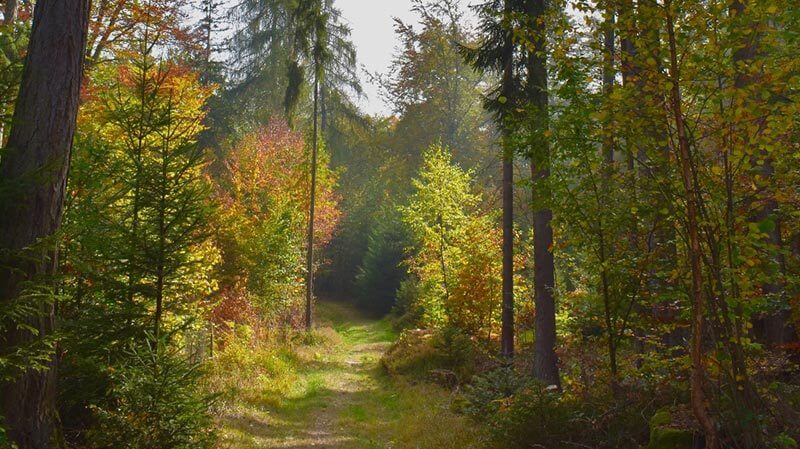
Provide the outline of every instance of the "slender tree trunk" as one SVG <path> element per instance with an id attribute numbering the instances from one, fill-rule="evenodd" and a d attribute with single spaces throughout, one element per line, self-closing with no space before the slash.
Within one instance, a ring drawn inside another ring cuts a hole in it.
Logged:
<path id="1" fill-rule="evenodd" d="M 617 335 L 615 323 L 612 313 L 612 306 L 608 268 L 607 269 L 608 261 L 606 251 L 606 240 L 602 222 L 599 225 L 599 261 L 601 265 L 601 290 L 603 299 L 605 326 L 606 324 L 607 341 L 609 356 L 609 364 L 611 376 L 610 383 L 612 393 L 616 396 L 619 390 L 618 368 L 617 357 Z"/>
<path id="2" fill-rule="evenodd" d="M 534 51 L 527 54 L 527 95 L 533 109 L 529 118 L 534 129 L 534 141 L 530 150 L 531 176 L 535 190 L 542 192 L 541 198 L 534 198 L 533 228 L 534 232 L 534 299 L 536 312 L 535 321 L 536 339 L 534 349 L 533 373 L 536 378 L 550 385 L 560 386 L 560 380 L 557 356 L 555 352 L 556 340 L 555 301 L 554 297 L 555 275 L 553 248 L 552 212 L 550 208 L 550 190 L 548 185 L 550 173 L 550 148 L 547 136 L 549 124 L 549 109 L 547 55 L 545 18 L 546 8 L 546 0 L 526 0 L 526 13 L 535 33 L 534 42 Z"/>
<path id="3" fill-rule="evenodd" d="M 603 55 L 604 59 L 602 80 L 603 84 L 603 94 L 605 98 L 609 98 L 614 88 L 616 74 L 615 65 L 615 27 L 616 23 L 615 18 L 615 12 L 613 8 L 608 6 L 605 12 L 606 15 L 603 26 Z M 605 160 L 609 166 L 608 173 L 611 173 L 611 166 L 614 162 L 615 152 L 614 138 L 611 130 L 606 129 L 604 134 L 603 152 L 605 156 Z"/>
<path id="4" fill-rule="evenodd" d="M 313 289 L 314 251 L 315 213 L 317 170 L 318 140 L 319 74 L 315 72 L 314 87 L 313 128 L 313 136 L 311 166 L 311 176 L 309 212 L 308 233 L 307 237 L 306 284 L 306 300 L 305 321 L 306 329 L 310 331 L 313 326 Z"/>
<path id="5" fill-rule="evenodd" d="M 328 93 L 324 82 L 320 87 L 320 101 L 319 105 L 320 117 L 320 130 L 324 140 L 327 138 L 329 129 L 328 104 Z"/>
<path id="6" fill-rule="evenodd" d="M 446 234 L 441 213 L 438 215 L 438 223 L 440 231 L 439 259 L 442 276 L 442 285 L 444 289 L 445 304 L 449 304 L 450 296 L 450 291 L 448 274 L 447 270 L 446 255 L 445 256 L 446 251 L 447 241 Z"/>
<path id="7" fill-rule="evenodd" d="M 675 123 L 680 169 L 687 205 L 687 228 L 691 274 L 692 330 L 691 359 L 692 364 L 690 377 L 691 403 L 692 409 L 706 436 L 706 448 L 711 449 L 720 449 L 720 443 L 717 428 L 708 408 L 704 387 L 706 375 L 705 371 L 704 338 L 704 307 L 701 250 L 699 234 L 699 192 L 693 173 L 690 144 L 684 120 L 680 84 L 680 72 L 678 62 L 677 49 L 671 0 L 666 0 L 665 5 L 667 30 L 670 55 L 669 77 L 671 82 L 670 105 Z"/>
<path id="8" fill-rule="evenodd" d="M 602 291 L 611 377 L 610 382 L 612 393 L 616 396 L 619 389 L 615 321 L 613 315 L 608 266 L 607 262 L 609 257 L 613 252 L 611 244 L 605 236 L 606 231 L 602 219 L 598 221 L 601 269 L 601 287 Z M 615 40 L 616 12 L 610 4 L 606 6 L 603 35 L 603 51 L 604 59 L 602 80 L 604 97 L 609 98 L 613 92 L 616 77 L 615 62 Z M 612 126 L 604 122 L 603 150 L 605 162 L 603 177 L 603 191 L 600 197 L 607 201 L 610 197 L 612 177 L 614 173 L 615 143 Z"/>
<path id="9" fill-rule="evenodd" d="M 26 281 L 53 274 L 57 266 L 55 244 L 51 241 L 42 246 L 37 243 L 52 236 L 60 228 L 70 155 L 75 128 L 89 15 L 89 0 L 40 0 L 36 3 L 29 47 L 7 148 L 0 162 L 0 181 L 4 197 L 0 204 L 0 253 L 10 253 L 0 265 L 0 308 L 16 299 L 20 294 Z M 48 449 L 58 444 L 59 427 L 55 405 L 56 360 L 52 357 L 47 370 L 26 370 L 15 381 L 2 385 L 0 401 L 10 439 L 21 449 Z M 39 331 L 38 337 L 25 330 L 13 328 L 0 337 L 0 351 L 5 352 L 52 334 L 55 312 L 52 304 L 40 304 L 41 314 L 31 318 L 29 324 Z"/>
<path id="10" fill-rule="evenodd" d="M 514 354 L 514 302 L 513 283 L 514 269 L 513 263 L 514 255 L 514 237 L 513 190 L 513 158 L 512 151 L 506 150 L 503 158 L 502 167 L 503 177 L 502 186 L 503 208 L 503 241 L 502 254 L 503 258 L 502 271 L 502 286 L 503 290 L 502 305 L 502 319 L 501 352 L 504 357 L 511 358 Z"/>
<path id="11" fill-rule="evenodd" d="M 508 359 L 512 358 L 514 354 L 515 339 L 514 318 L 514 262 L 514 213 L 513 209 L 514 177 L 514 150 L 510 141 L 510 123 L 502 123 L 503 134 L 502 185 L 503 216 L 502 221 L 503 234 L 502 251 L 502 287 L 501 340 L 501 354 Z M 512 104 L 514 71 L 513 70 L 513 58 L 514 48 L 510 30 L 506 37 L 504 52 L 504 66 L 501 89 L 508 102 Z M 509 14 L 511 10 L 511 2 L 507 0 L 505 4 L 505 13 Z M 508 115 L 504 120 L 509 120 Z"/>
<path id="12" fill-rule="evenodd" d="M 155 340 L 155 346 L 157 352 L 160 348 L 161 327 L 163 312 L 165 277 L 167 227 L 166 219 L 167 209 L 166 199 L 167 198 L 169 187 L 168 157 L 169 139 L 164 144 L 161 156 L 160 189 L 157 220 L 158 226 L 158 253 L 156 271 L 156 302 L 155 306 L 153 335 Z M 170 111 L 169 116 L 170 121 L 172 115 Z"/>

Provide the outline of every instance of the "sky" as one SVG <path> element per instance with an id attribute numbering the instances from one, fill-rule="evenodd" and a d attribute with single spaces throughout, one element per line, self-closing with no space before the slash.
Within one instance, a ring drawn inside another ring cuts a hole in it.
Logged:
<path id="1" fill-rule="evenodd" d="M 394 33 L 394 16 L 406 22 L 416 21 L 415 15 L 410 11 L 412 0 L 338 0 L 334 3 L 342 12 L 344 20 L 352 28 L 352 39 L 357 48 L 361 77 L 367 99 L 362 99 L 360 105 L 364 111 L 370 114 L 380 114 L 387 115 L 391 113 L 390 109 L 381 99 L 376 85 L 369 83 L 365 71 L 372 73 L 387 73 L 395 49 L 398 43 Z"/>
<path id="2" fill-rule="evenodd" d="M 372 114 L 390 115 L 392 111 L 390 107 L 383 102 L 379 94 L 378 86 L 370 83 L 365 71 L 369 73 L 386 73 L 391 63 L 392 57 L 398 44 L 394 31 L 394 16 L 405 22 L 413 24 L 417 23 L 417 17 L 411 10 L 413 0 L 336 0 L 334 5 L 342 11 L 343 19 L 352 28 L 352 39 L 357 49 L 362 82 L 367 99 L 361 99 L 360 105 L 363 111 Z M 464 5 L 471 3 L 465 0 Z"/>

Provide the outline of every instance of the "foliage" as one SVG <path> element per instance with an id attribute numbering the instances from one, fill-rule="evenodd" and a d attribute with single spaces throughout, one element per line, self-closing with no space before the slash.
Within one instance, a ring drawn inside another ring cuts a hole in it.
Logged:
<path id="1" fill-rule="evenodd" d="M 395 20 L 395 32 L 400 43 L 391 65 L 390 76 L 382 81 L 383 96 L 399 117 L 396 133 L 397 146 L 418 162 L 420 157 L 429 146 L 439 144 L 452 150 L 454 158 L 466 167 L 482 167 L 492 146 L 489 134 L 486 129 L 487 116 L 481 107 L 481 84 L 487 79 L 472 69 L 461 57 L 458 51 L 460 44 L 474 42 L 476 38 L 465 24 L 467 16 L 461 3 L 453 0 L 438 2 L 414 0 L 411 8 L 419 18 L 419 26 Z"/>
<path id="2" fill-rule="evenodd" d="M 413 256 L 409 261 L 410 271 L 420 284 L 420 297 L 415 300 L 424 312 L 422 324 L 436 327 L 453 326 L 475 336 L 490 337 L 498 322 L 499 310 L 499 291 L 497 245 L 498 237 L 490 215 L 481 215 L 478 208 L 480 199 L 473 191 L 471 173 L 465 172 L 452 162 L 448 151 L 435 145 L 427 151 L 417 179 L 412 182 L 415 188 L 407 206 L 401 208 L 402 217 L 414 242 Z"/>
<path id="3" fill-rule="evenodd" d="M 482 342 L 453 326 L 435 331 L 415 329 L 406 329 L 380 360 L 382 365 L 390 374 L 405 376 L 415 379 L 422 379 L 439 383 L 447 387 L 452 388 L 469 383 L 476 373 L 494 366 L 495 361 Z"/>
<path id="4" fill-rule="evenodd" d="M 304 239 L 308 217 L 309 153 L 301 134 L 290 130 L 284 121 L 275 118 L 267 127 L 245 137 L 231 149 L 225 162 L 225 170 L 217 182 L 216 195 L 224 208 L 219 218 L 218 239 L 223 252 L 224 289 L 231 293 L 240 291 L 239 285 L 246 287 L 246 293 L 262 318 L 288 324 L 296 321 L 301 306 L 304 250 Z M 336 176 L 327 166 L 327 156 L 323 151 L 320 156 L 317 191 L 317 213 L 315 231 L 315 245 L 324 246 L 329 242 L 339 219 L 338 198 L 334 191 Z"/>
<path id="5" fill-rule="evenodd" d="M 195 346 L 207 327 L 202 321 L 210 305 L 209 296 L 217 289 L 216 268 L 220 255 L 210 238 L 210 220 L 214 209 L 205 172 L 208 154 L 196 143 L 211 89 L 200 85 L 198 75 L 175 60 L 155 58 L 149 31 L 130 36 L 130 48 L 117 50 L 115 62 L 97 66 L 84 90 L 71 171 L 65 216 L 62 265 L 66 275 L 62 287 L 66 297 L 59 306 L 67 356 L 63 357 L 60 402 L 71 437 L 104 447 L 112 447 L 116 441 L 128 441 L 132 447 L 190 447 L 204 444 L 210 423 L 205 403 L 196 393 L 199 375 L 188 360 L 189 353 L 176 348 Z M 156 388 L 173 388 L 176 382 L 181 384 L 172 391 L 163 391 Z M 169 382 L 169 387 L 159 387 L 159 382 Z M 148 433 L 150 428 L 164 431 Z M 135 396 L 141 387 L 143 396 Z"/>
<path id="6" fill-rule="evenodd" d="M 211 214 L 208 183 L 204 176 L 205 152 L 196 145 L 196 136 L 202 129 L 202 108 L 211 91 L 198 85 L 197 75 L 170 61 L 156 62 L 150 55 L 133 53 L 128 60 L 98 69 L 92 83 L 86 90 L 70 187 L 72 194 L 68 206 L 66 221 L 74 230 L 74 236 L 68 241 L 71 263 L 76 271 L 72 286 L 75 297 L 68 310 L 78 316 L 85 313 L 100 319 L 108 313 L 119 316 L 129 332 L 134 321 L 140 333 L 165 323 L 171 329 L 183 327 L 199 315 L 197 307 L 214 288 L 213 269 L 218 255 L 208 238 L 207 224 Z M 117 331 L 98 322 L 96 338 L 115 335 Z M 94 307 L 107 310 L 112 310 L 92 315 Z"/>
<path id="7" fill-rule="evenodd" d="M 0 121 L 1 127 L 0 140 L 4 145 L 7 134 L 4 130 L 10 126 L 13 115 L 13 109 L 22 75 L 24 56 L 27 46 L 30 33 L 30 27 L 28 23 L 23 22 L 19 23 L 3 24 L 0 28 Z"/>
<path id="8" fill-rule="evenodd" d="M 92 407 L 97 423 L 87 432 L 91 448 L 171 449 L 213 448 L 215 439 L 210 413 L 213 397 L 202 394 L 196 387 L 203 374 L 196 365 L 189 364 L 180 352 L 149 347 L 145 349 L 133 349 L 125 363 L 112 369 L 109 374 L 110 384 L 108 395 L 108 405 Z"/>
<path id="9" fill-rule="evenodd" d="M 0 383 L 11 382 L 24 370 L 46 370 L 55 350 L 59 356 L 58 405 L 68 443 L 74 447 L 188 448 L 214 445 L 212 428 L 288 410 L 292 419 L 331 398 L 330 373 L 363 374 L 338 347 L 356 345 L 371 357 L 393 336 L 386 319 L 377 330 L 364 322 L 302 334 L 295 332 L 301 318 L 309 181 L 310 74 L 319 80 L 321 141 L 315 244 L 320 249 L 318 293 L 356 300 L 361 309 L 386 314 L 403 333 L 380 360 L 390 376 L 372 377 L 362 405 L 343 412 L 342 422 L 401 447 L 488 447 L 481 430 L 490 429 L 500 447 L 637 448 L 669 442 L 687 446 L 702 422 L 707 442 L 719 431 L 723 448 L 797 447 L 798 393 L 797 330 L 800 326 L 800 172 L 798 163 L 800 13 L 794 0 L 702 1 L 490 0 L 474 7 L 478 20 L 474 29 L 459 0 L 411 2 L 419 23 L 394 22 L 398 46 L 388 74 L 373 77 L 394 115 L 370 118 L 356 107 L 361 88 L 349 26 L 333 0 L 200 0 L 203 17 L 191 25 L 188 0 L 106 0 L 92 3 L 86 71 L 61 231 L 41 245 L 58 249 L 59 276 L 36 283 L 0 308 Z M 500 152 L 515 157 L 514 237 L 523 236 L 514 247 L 516 357 L 511 366 L 495 369 L 502 289 L 498 181 Z M 18 20 L 0 26 L 0 142 L 12 115 L 31 26 L 30 3 L 25 1 Z M 557 353 L 562 389 L 547 388 L 528 377 L 537 363 L 535 322 L 545 314 L 530 295 L 557 297 Z M 56 308 L 59 333 L 21 348 L 8 343 L 13 332 L 39 333 L 35 321 L 41 305 Z M 555 256 L 556 285 L 536 290 L 537 253 Z M 552 209 L 553 245 L 535 244 L 549 239 L 530 212 Z M 447 409 L 455 397 L 477 425 Z M 224 399 L 213 408 L 205 391 L 220 391 Z M 441 383 L 457 391 L 445 391 L 420 379 Z M 0 446 L 8 444 L 0 422 Z"/>
<path id="10" fill-rule="evenodd" d="M 465 387 L 464 394 L 465 404 L 462 408 L 463 412 L 475 418 L 490 416 L 497 414 L 505 401 L 512 397 L 532 381 L 518 374 L 512 367 L 501 367 L 475 377 L 470 384 Z"/>

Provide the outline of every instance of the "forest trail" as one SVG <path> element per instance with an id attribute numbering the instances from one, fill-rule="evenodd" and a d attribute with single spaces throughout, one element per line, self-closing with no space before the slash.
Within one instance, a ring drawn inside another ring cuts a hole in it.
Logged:
<path id="1" fill-rule="evenodd" d="M 451 393 L 435 385 L 420 383 L 413 384 L 387 375 L 380 365 L 381 358 L 397 336 L 387 321 L 365 317 L 349 304 L 337 302 L 319 302 L 317 309 L 317 336 L 322 342 L 299 345 L 283 357 L 293 366 L 294 376 L 283 391 L 266 391 L 260 396 L 254 395 L 255 400 L 242 400 L 222 416 L 221 447 L 230 449 L 317 448 L 336 449 L 485 447 L 477 441 L 466 419 L 450 411 Z"/>

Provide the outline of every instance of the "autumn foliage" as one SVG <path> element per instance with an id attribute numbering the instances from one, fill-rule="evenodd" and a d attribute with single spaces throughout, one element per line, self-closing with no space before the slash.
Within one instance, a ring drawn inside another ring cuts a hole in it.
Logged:
<path id="1" fill-rule="evenodd" d="M 308 218 L 309 183 L 309 149 L 302 134 L 291 130 L 284 120 L 274 118 L 269 124 L 244 137 L 232 147 L 224 162 L 224 173 L 216 186 L 216 195 L 222 207 L 219 223 L 223 230 L 218 237 L 225 256 L 225 294 L 216 314 L 218 319 L 233 316 L 229 309 L 242 302 L 254 306 L 268 319 L 284 324 L 298 324 L 302 292 L 304 240 Z M 338 201 L 334 192 L 335 174 L 326 168 L 324 156 L 318 178 L 315 244 L 323 246 L 329 242 L 339 219 Z"/>

